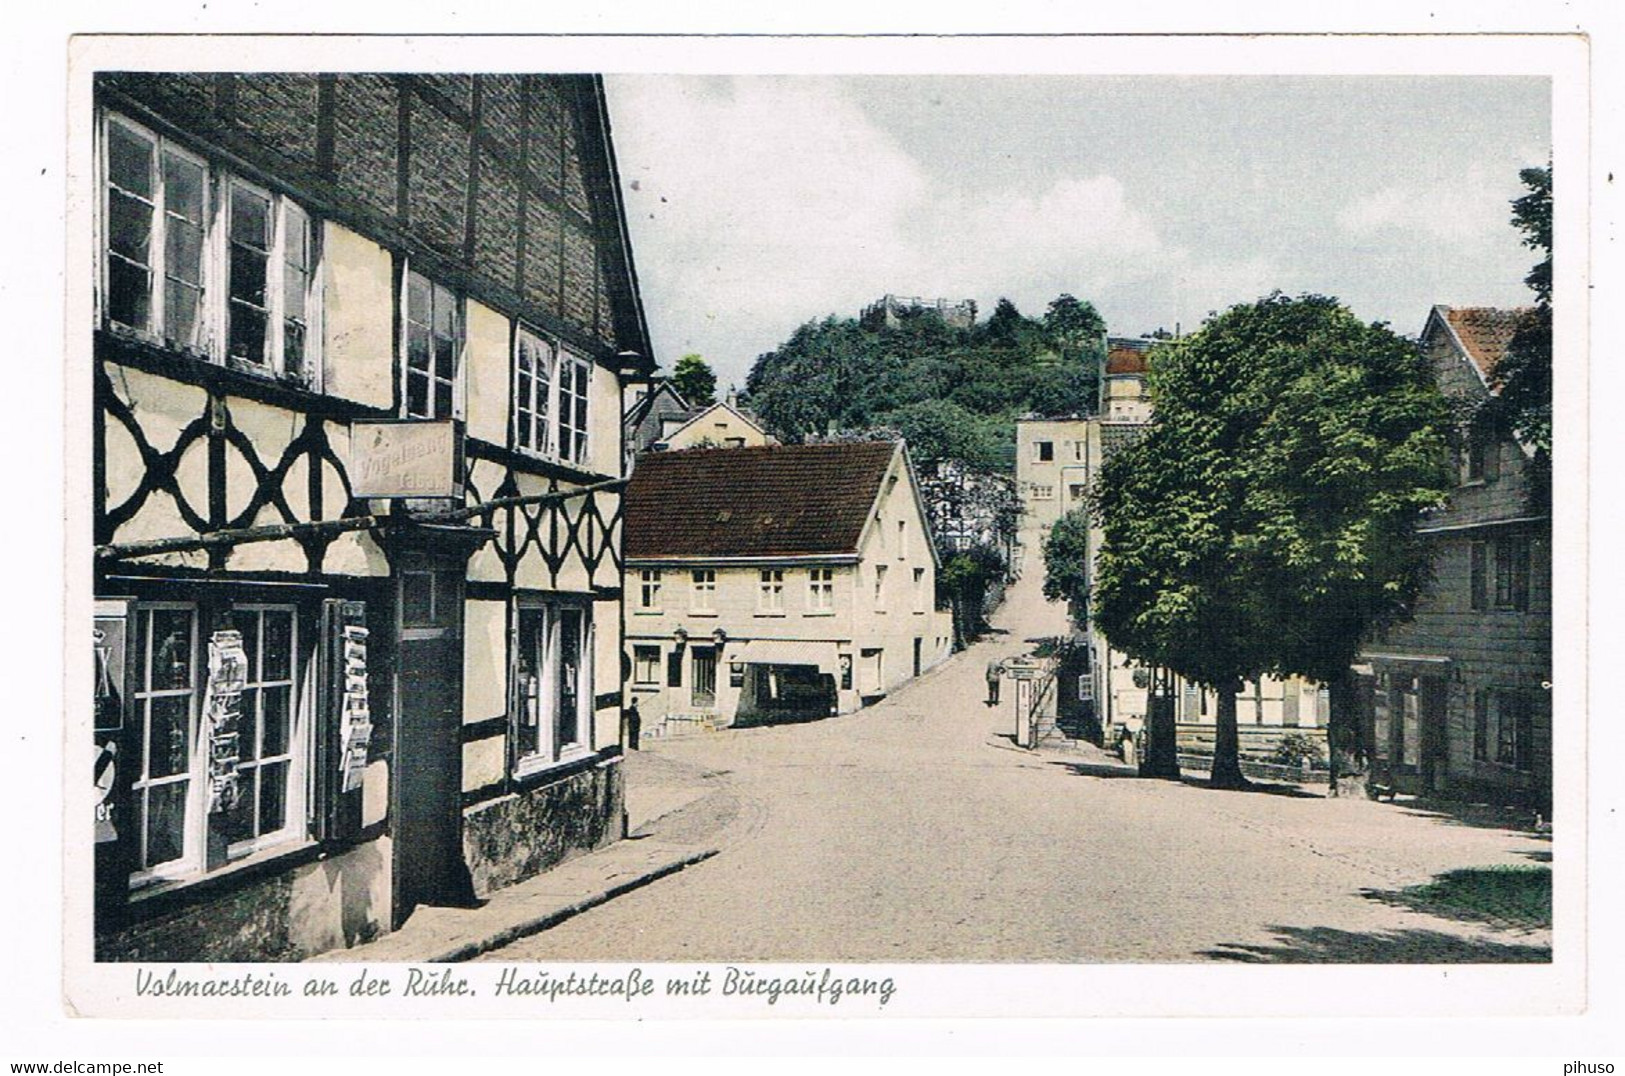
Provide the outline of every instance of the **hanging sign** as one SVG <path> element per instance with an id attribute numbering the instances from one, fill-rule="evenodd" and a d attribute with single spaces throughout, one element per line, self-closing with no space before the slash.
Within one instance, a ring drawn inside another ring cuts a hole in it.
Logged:
<path id="1" fill-rule="evenodd" d="M 342 792 L 347 793 L 361 787 L 372 732 L 367 687 L 367 629 L 359 625 L 344 625 L 341 633 L 342 647 L 343 690 L 341 695 L 339 764 Z"/>
<path id="2" fill-rule="evenodd" d="M 220 630 L 212 634 L 208 647 L 208 674 L 203 703 L 203 723 L 208 754 L 209 810 L 211 814 L 226 812 L 237 806 L 241 793 L 238 770 L 241 754 L 240 742 L 241 704 L 246 678 L 246 658 L 240 631 Z"/>
<path id="3" fill-rule="evenodd" d="M 356 498 L 429 498 L 460 497 L 461 439 L 455 421 L 352 421 L 350 458 L 348 474 Z"/>

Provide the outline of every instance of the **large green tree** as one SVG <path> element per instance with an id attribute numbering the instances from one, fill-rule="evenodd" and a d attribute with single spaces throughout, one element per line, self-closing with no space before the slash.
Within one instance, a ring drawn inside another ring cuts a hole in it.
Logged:
<path id="1" fill-rule="evenodd" d="M 1344 684 L 1362 638 L 1374 629 L 1406 618 L 1427 576 L 1428 561 L 1414 527 L 1421 511 L 1441 503 L 1450 484 L 1445 460 L 1449 412 L 1416 348 L 1381 325 L 1366 325 L 1329 297 L 1275 295 L 1212 317 L 1199 332 L 1157 348 L 1149 376 L 1156 415 L 1145 438 L 1111 457 L 1101 474 L 1095 507 L 1105 536 L 1095 566 L 1091 614 L 1112 645 L 1147 664 L 1164 666 L 1215 691 L 1218 697 L 1214 785 L 1244 786 L 1240 765 L 1235 695 L 1242 682 L 1267 673 L 1308 676 L 1334 684 L 1334 721 L 1349 717 L 1335 689 Z"/>
<path id="2" fill-rule="evenodd" d="M 1529 510 L 1540 514 L 1550 509 L 1552 424 L 1552 172 L 1550 164 L 1544 168 L 1524 169 L 1519 175 L 1528 192 L 1513 202 L 1512 224 L 1523 234 L 1523 243 L 1543 256 L 1524 279 L 1535 295 L 1535 306 L 1524 314 L 1494 374 L 1497 392 L 1483 402 L 1473 420 L 1478 429 L 1501 438 L 1513 437 L 1532 450 L 1526 489 Z"/>
<path id="3" fill-rule="evenodd" d="M 715 403 L 716 377 L 706 360 L 700 354 L 686 354 L 677 362 L 671 379 L 673 385 L 691 407 L 707 407 Z"/>

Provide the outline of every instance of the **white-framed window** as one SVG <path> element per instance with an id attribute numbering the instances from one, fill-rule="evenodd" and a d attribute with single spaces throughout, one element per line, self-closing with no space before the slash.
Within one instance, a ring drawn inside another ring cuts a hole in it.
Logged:
<path id="1" fill-rule="evenodd" d="M 1053 500 L 1055 495 L 1055 489 L 1053 485 L 1043 484 L 1033 484 L 1031 488 L 1032 494 L 1034 500 Z"/>
<path id="2" fill-rule="evenodd" d="M 827 567 L 809 569 L 808 596 L 808 612 L 819 613 L 833 612 L 834 607 L 834 569 Z"/>
<path id="3" fill-rule="evenodd" d="M 99 225 L 101 246 L 100 317 L 105 324 L 214 361 L 299 380 L 318 388 L 319 243 L 312 217 L 291 199 L 238 177 L 125 117 L 107 113 L 101 128 L 101 190 Z"/>
<path id="4" fill-rule="evenodd" d="M 299 761 L 295 751 L 295 656 L 298 652 L 295 609 L 289 606 L 249 605 L 233 607 L 233 625 L 241 634 L 247 674 L 240 699 L 238 780 L 241 787 L 236 807 L 224 813 L 223 825 L 230 855 L 246 854 L 290 838 L 296 817 L 302 817 L 303 780 L 293 781 Z"/>
<path id="5" fill-rule="evenodd" d="M 586 752 L 590 738 L 592 695 L 592 627 L 589 607 L 581 602 L 519 598 L 515 620 L 515 656 L 514 759 L 516 772 L 524 774 Z"/>
<path id="6" fill-rule="evenodd" d="M 1035 462 L 1051 462 L 1054 458 L 1054 441 L 1041 441 L 1035 440 L 1032 444 L 1033 451 L 1032 458 Z"/>
<path id="7" fill-rule="evenodd" d="M 914 568 L 912 577 L 913 591 L 913 612 L 923 614 L 926 610 L 926 593 L 925 580 L 926 572 L 924 568 Z"/>
<path id="8" fill-rule="evenodd" d="M 557 457 L 564 462 L 580 465 L 588 463 L 589 441 L 589 395 L 592 364 L 583 358 L 565 351 L 560 351 L 557 364 Z"/>
<path id="9" fill-rule="evenodd" d="M 661 647 L 657 645 L 648 645 L 640 644 L 633 647 L 633 684 L 645 686 L 658 686 L 661 672 Z"/>
<path id="10" fill-rule="evenodd" d="M 782 614 L 784 610 L 783 598 L 784 588 L 784 571 L 780 569 L 761 569 L 759 573 L 759 584 L 757 610 L 758 614 Z"/>
<path id="11" fill-rule="evenodd" d="M 874 575 L 874 608 L 878 611 L 884 611 L 885 603 L 885 585 L 888 569 L 886 565 L 881 564 L 875 566 Z"/>
<path id="12" fill-rule="evenodd" d="M 642 569 L 639 574 L 638 595 L 638 611 L 643 612 L 659 612 L 662 608 L 663 571 L 657 569 Z"/>
<path id="13" fill-rule="evenodd" d="M 714 613 L 717 582 L 715 569 L 693 569 L 691 573 L 691 611 L 695 613 Z"/>
<path id="14" fill-rule="evenodd" d="M 222 863 L 206 851 L 213 842 L 223 847 L 225 864 L 305 837 L 307 821 L 308 723 L 300 705 L 301 655 L 295 606 L 242 604 L 230 608 L 230 627 L 222 627 L 211 640 L 202 633 L 199 606 L 187 603 L 140 603 L 134 607 L 132 716 L 138 755 L 132 761 L 132 832 L 138 846 L 132 885 L 183 879 Z M 235 714 L 235 738 L 217 744 L 204 709 L 210 692 L 210 646 L 229 656 L 233 631 L 241 647 L 241 683 L 216 704 Z M 212 805 L 210 764 L 219 750 L 236 752 L 234 794 Z"/>
<path id="15" fill-rule="evenodd" d="M 404 275 L 401 303 L 402 340 L 403 414 L 406 418 L 445 419 L 461 417 L 461 373 L 464 332 L 463 304 L 460 295 L 409 266 Z"/>
<path id="16" fill-rule="evenodd" d="M 556 349 L 550 341 L 520 325 L 515 334 L 515 385 L 514 408 L 515 443 L 522 450 L 539 455 L 550 456 L 556 454 L 553 417 L 555 404 L 553 393 Z"/>

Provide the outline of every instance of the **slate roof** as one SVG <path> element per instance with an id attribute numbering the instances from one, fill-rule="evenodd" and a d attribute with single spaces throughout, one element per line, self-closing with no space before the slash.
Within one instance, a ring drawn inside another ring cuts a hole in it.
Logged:
<path id="1" fill-rule="evenodd" d="M 776 556 L 856 553 L 865 522 L 898 446 L 894 441 L 843 444 L 781 445 L 656 453 L 641 458 L 626 490 L 623 507 L 624 551 L 625 558 Z"/>
<path id="2" fill-rule="evenodd" d="M 1446 320 L 1467 354 L 1487 383 L 1493 383 L 1495 369 L 1504 356 L 1521 318 L 1527 313 L 1529 308 L 1456 307 L 1440 306 L 1438 310 Z"/>

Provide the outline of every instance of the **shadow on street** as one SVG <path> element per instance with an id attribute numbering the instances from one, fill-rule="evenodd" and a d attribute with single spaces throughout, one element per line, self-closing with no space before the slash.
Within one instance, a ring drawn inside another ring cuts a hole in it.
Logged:
<path id="1" fill-rule="evenodd" d="M 1536 830 L 1534 811 L 1523 808 L 1418 797 L 1407 801 L 1403 797 L 1394 805 L 1399 809 L 1415 815 L 1441 820 L 1446 824 L 1479 828 L 1508 830 L 1533 834 Z"/>
<path id="2" fill-rule="evenodd" d="M 1360 891 L 1365 898 L 1393 907 L 1403 908 L 1457 921 L 1483 923 L 1502 929 L 1523 930 L 1545 929 L 1551 927 L 1551 871 L 1542 865 L 1454 869 L 1436 876 L 1431 882 L 1394 891 L 1366 889 Z"/>
<path id="3" fill-rule="evenodd" d="M 1197 955 L 1217 960 L 1259 964 L 1332 963 L 1355 964 L 1520 963 L 1550 963 L 1550 946 L 1517 944 L 1462 937 L 1431 930 L 1402 930 L 1362 933 L 1323 927 L 1302 927 L 1270 926 L 1280 943 L 1273 945 L 1226 943 L 1214 949 L 1204 950 Z"/>

